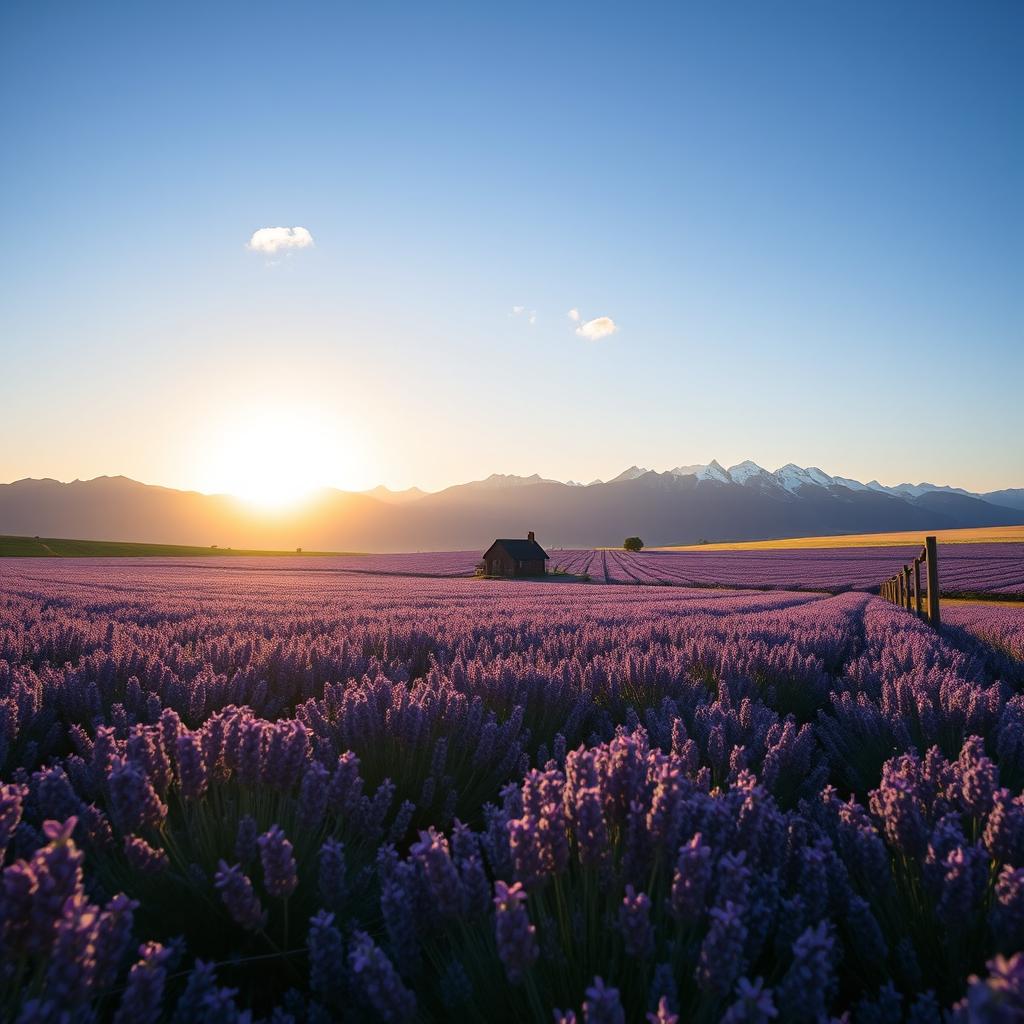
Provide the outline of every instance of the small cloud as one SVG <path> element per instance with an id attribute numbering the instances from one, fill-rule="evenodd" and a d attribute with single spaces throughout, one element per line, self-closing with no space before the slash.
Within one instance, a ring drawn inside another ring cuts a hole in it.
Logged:
<path id="1" fill-rule="evenodd" d="M 512 306 L 511 315 L 518 316 L 525 315 L 529 325 L 533 326 L 536 322 L 537 316 L 536 310 L 527 310 L 525 306 L 519 305 Z"/>
<path id="2" fill-rule="evenodd" d="M 298 249 L 313 246 L 313 237 L 307 228 L 299 226 L 293 227 L 265 227 L 254 231 L 246 247 L 254 251 L 271 254 L 283 249 Z"/>
<path id="3" fill-rule="evenodd" d="M 579 322 L 580 318 L 580 313 L 577 308 L 573 308 L 568 311 L 568 318 L 575 322 Z"/>
<path id="4" fill-rule="evenodd" d="M 601 316 L 588 321 L 580 325 L 576 330 L 576 334 L 589 340 L 595 341 L 611 335 L 617 330 L 617 326 L 612 318 L 605 316 Z"/>

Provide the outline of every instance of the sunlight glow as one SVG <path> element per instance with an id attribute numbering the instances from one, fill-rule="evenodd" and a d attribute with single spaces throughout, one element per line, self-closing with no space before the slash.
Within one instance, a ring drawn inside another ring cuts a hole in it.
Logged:
<path id="1" fill-rule="evenodd" d="M 325 418 L 305 410 L 291 409 L 250 410 L 233 416 L 211 435 L 215 440 L 206 460 L 203 474 L 207 490 L 231 494 L 264 508 L 280 508 L 300 503 L 319 489 L 344 480 L 349 464 L 348 454 L 338 440 L 336 428 Z"/>

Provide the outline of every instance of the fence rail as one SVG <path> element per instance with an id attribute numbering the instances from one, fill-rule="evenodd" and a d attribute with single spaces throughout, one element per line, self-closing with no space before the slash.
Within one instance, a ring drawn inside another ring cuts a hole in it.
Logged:
<path id="1" fill-rule="evenodd" d="M 902 607 L 927 620 L 934 627 L 940 626 L 940 599 L 936 537 L 927 536 L 920 555 L 907 564 L 897 573 L 882 583 L 880 589 L 880 596 Z M 922 563 L 925 567 L 927 591 L 922 605 L 921 572 Z"/>

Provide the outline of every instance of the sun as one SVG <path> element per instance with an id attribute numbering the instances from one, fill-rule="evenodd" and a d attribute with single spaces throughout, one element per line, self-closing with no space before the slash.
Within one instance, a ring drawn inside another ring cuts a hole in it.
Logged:
<path id="1" fill-rule="evenodd" d="M 345 454 L 338 448 L 336 432 L 325 418 L 302 409 L 276 409 L 239 412 L 217 428 L 212 439 L 205 473 L 210 489 L 231 494 L 255 505 L 270 509 L 297 504 L 338 476 L 339 464 Z"/>

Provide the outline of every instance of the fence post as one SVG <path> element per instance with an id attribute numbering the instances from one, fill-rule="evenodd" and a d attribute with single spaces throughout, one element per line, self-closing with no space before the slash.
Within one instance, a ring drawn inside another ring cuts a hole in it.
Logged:
<path id="1" fill-rule="evenodd" d="M 909 566 L 905 565 L 902 571 L 901 576 L 903 580 L 903 586 L 904 598 L 903 605 L 906 610 L 911 610 L 911 601 L 912 597 L 910 581 L 911 579 L 911 574 Z"/>
<path id="2" fill-rule="evenodd" d="M 927 591 L 928 617 L 932 626 L 936 628 L 940 625 L 939 582 L 937 560 L 937 546 L 935 536 L 927 536 L 925 540 L 925 548 L 927 579 Z"/>
<path id="3" fill-rule="evenodd" d="M 918 556 L 914 561 L 913 599 L 915 615 L 920 616 L 922 612 L 920 598 L 921 583 L 920 572 L 920 564 L 921 560 Z"/>

